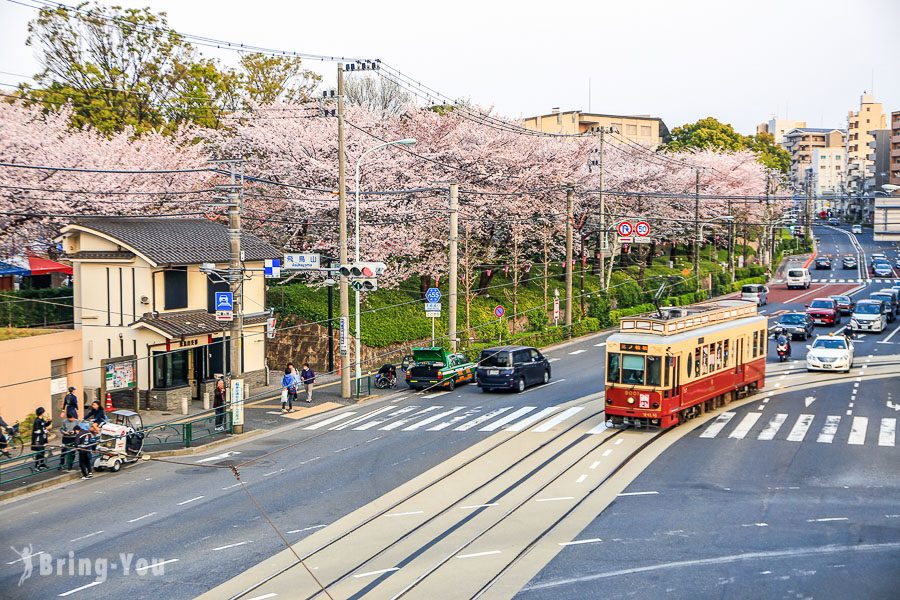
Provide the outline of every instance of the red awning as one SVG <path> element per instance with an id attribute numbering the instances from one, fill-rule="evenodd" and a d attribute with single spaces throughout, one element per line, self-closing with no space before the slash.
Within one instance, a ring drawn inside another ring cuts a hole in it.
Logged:
<path id="1" fill-rule="evenodd" d="M 71 266 L 67 266 L 48 259 L 32 256 L 28 257 L 30 271 L 32 276 L 49 274 L 54 273 L 60 273 L 70 275 L 74 274 Z"/>

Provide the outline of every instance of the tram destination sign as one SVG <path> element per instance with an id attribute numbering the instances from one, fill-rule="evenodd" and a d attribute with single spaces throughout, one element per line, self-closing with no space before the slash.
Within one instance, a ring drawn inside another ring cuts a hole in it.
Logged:
<path id="1" fill-rule="evenodd" d="M 644 353 L 648 352 L 648 345 L 642 344 L 620 343 L 620 350 L 624 352 L 640 352 Z"/>

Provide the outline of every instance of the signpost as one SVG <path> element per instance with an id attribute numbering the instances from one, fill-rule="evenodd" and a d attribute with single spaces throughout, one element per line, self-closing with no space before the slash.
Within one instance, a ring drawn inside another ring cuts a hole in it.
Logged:
<path id="1" fill-rule="evenodd" d="M 264 278 L 281 278 L 281 259 L 265 259 L 264 264 Z"/>
<path id="2" fill-rule="evenodd" d="M 438 288 L 432 287 L 427 290 L 425 296 L 426 300 L 425 307 L 425 316 L 432 318 L 432 346 L 435 346 L 435 319 L 440 317 L 441 313 L 441 305 L 440 301 L 442 294 Z"/>
<path id="3" fill-rule="evenodd" d="M 505 313 L 505 308 L 501 305 L 497 305 L 494 310 L 493 313 L 498 319 L 503 317 Z"/>
<path id="4" fill-rule="evenodd" d="M 230 393 L 229 398 L 231 405 L 233 433 L 243 433 L 244 415 L 244 403 L 245 389 L 243 379 L 232 379 L 230 383 Z"/>
<path id="5" fill-rule="evenodd" d="M 617 224 L 617 233 L 620 238 L 629 237 L 633 235 L 634 229 L 631 223 L 627 221 L 623 221 Z"/>
<path id="6" fill-rule="evenodd" d="M 634 225 L 635 234 L 640 237 L 644 237 L 648 236 L 651 230 L 649 224 L 645 221 L 640 221 Z"/>
<path id="7" fill-rule="evenodd" d="M 348 328 L 347 326 L 349 318 L 341 316 L 339 322 L 339 350 L 341 355 L 349 355 L 347 332 Z"/>
<path id="8" fill-rule="evenodd" d="M 276 317 L 271 317 L 267 319 L 267 324 L 266 331 L 268 339 L 274 339 L 276 330 Z"/>
<path id="9" fill-rule="evenodd" d="M 234 306 L 233 301 L 233 292 L 225 292 L 217 291 L 215 293 L 216 321 L 222 321 L 229 322 L 233 321 L 233 310 Z"/>
<path id="10" fill-rule="evenodd" d="M 283 270 L 313 270 L 320 269 L 321 262 L 321 258 L 319 254 L 311 253 L 284 253 Z"/>
<path id="11" fill-rule="evenodd" d="M 559 290 L 555 288 L 554 293 L 553 313 L 554 325 L 558 325 L 560 317 L 560 311 Z"/>
<path id="12" fill-rule="evenodd" d="M 430 303 L 435 303 L 439 302 L 442 296 L 441 292 L 438 288 L 432 287 L 427 290 L 425 294 L 426 301 Z"/>

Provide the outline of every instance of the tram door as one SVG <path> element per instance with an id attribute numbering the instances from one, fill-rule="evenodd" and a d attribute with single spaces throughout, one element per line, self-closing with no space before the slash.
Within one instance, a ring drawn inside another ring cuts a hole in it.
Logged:
<path id="1" fill-rule="evenodd" d="M 744 369 L 744 337 L 739 337 L 738 341 L 736 369 L 735 372 L 739 374 L 743 373 Z"/>

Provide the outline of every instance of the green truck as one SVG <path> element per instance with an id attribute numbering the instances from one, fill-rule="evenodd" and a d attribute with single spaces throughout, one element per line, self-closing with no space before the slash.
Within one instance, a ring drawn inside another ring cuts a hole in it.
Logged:
<path id="1" fill-rule="evenodd" d="M 477 364 L 469 361 L 462 353 L 455 354 L 439 347 L 423 347 L 421 348 L 413 348 L 413 363 L 406 373 L 406 381 L 410 388 L 418 390 L 441 387 L 453 390 L 457 384 L 474 381 L 477 368 Z"/>

